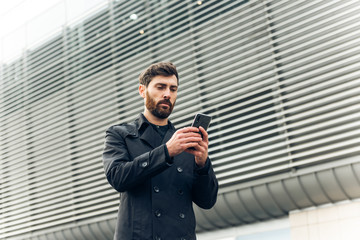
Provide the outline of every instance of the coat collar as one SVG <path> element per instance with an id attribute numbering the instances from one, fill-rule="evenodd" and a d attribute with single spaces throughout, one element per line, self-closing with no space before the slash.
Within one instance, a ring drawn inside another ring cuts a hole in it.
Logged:
<path id="1" fill-rule="evenodd" d="M 168 121 L 169 129 L 166 134 L 162 142 L 159 136 L 158 138 L 158 133 L 154 130 L 150 123 L 142 113 L 141 113 L 137 119 L 134 121 L 137 121 L 138 125 L 138 133 L 141 139 L 148 143 L 152 148 L 155 148 L 168 141 L 171 137 L 175 129 L 173 125 L 170 121 Z"/>

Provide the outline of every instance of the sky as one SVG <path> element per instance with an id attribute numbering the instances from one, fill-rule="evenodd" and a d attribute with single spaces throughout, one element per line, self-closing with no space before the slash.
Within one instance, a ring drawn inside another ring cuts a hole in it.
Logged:
<path id="1" fill-rule="evenodd" d="M 0 0 L 0 63 L 5 63 L 17 58 L 26 50 L 30 48 L 45 39 L 53 33 L 59 32 L 63 27 L 74 22 L 99 7 L 106 5 L 109 0 Z"/>

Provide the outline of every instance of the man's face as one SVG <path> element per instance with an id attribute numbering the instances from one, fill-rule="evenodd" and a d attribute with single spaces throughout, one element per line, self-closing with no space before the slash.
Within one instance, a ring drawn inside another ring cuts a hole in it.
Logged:
<path id="1" fill-rule="evenodd" d="M 178 85 L 177 84 L 177 79 L 175 75 L 167 77 L 165 76 L 157 76 L 153 78 L 149 84 L 145 89 L 145 106 L 150 113 L 154 116 L 158 118 L 163 119 L 168 118 L 172 111 L 174 107 L 176 101 Z"/>

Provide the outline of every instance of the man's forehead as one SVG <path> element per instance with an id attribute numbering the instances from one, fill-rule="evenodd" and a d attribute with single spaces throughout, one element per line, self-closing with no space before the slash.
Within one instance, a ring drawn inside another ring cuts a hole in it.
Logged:
<path id="1" fill-rule="evenodd" d="M 177 79 L 175 75 L 169 76 L 159 76 L 161 75 L 153 77 L 150 83 L 151 84 L 155 85 L 156 84 L 168 85 L 173 86 L 177 86 Z"/>

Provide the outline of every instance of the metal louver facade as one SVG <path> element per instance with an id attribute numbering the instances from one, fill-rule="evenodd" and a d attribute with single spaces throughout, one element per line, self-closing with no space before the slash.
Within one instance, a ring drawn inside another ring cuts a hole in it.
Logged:
<path id="1" fill-rule="evenodd" d="M 286 216 L 290 210 L 360 198 L 360 2 L 356 0 L 328 0 L 296 1 L 274 0 L 224 1 L 179 1 L 146 0 L 140 1 L 110 1 L 106 7 L 75 25 L 64 28 L 62 33 L 23 54 L 19 59 L 1 66 L 0 97 L 0 239 L 112 239 L 119 196 L 107 183 L 103 171 L 101 157 L 105 130 L 109 125 L 133 120 L 142 110 L 143 103 L 137 92 L 139 73 L 152 62 L 171 61 L 177 65 L 180 75 L 180 86 L 177 104 L 170 120 L 178 127 L 188 126 L 196 111 L 212 115 L 213 121 L 209 129 L 210 141 L 210 154 L 220 185 L 219 200 L 211 211 L 196 210 L 199 232 Z M 134 20 L 128 17 L 132 14 L 139 16 Z"/>

